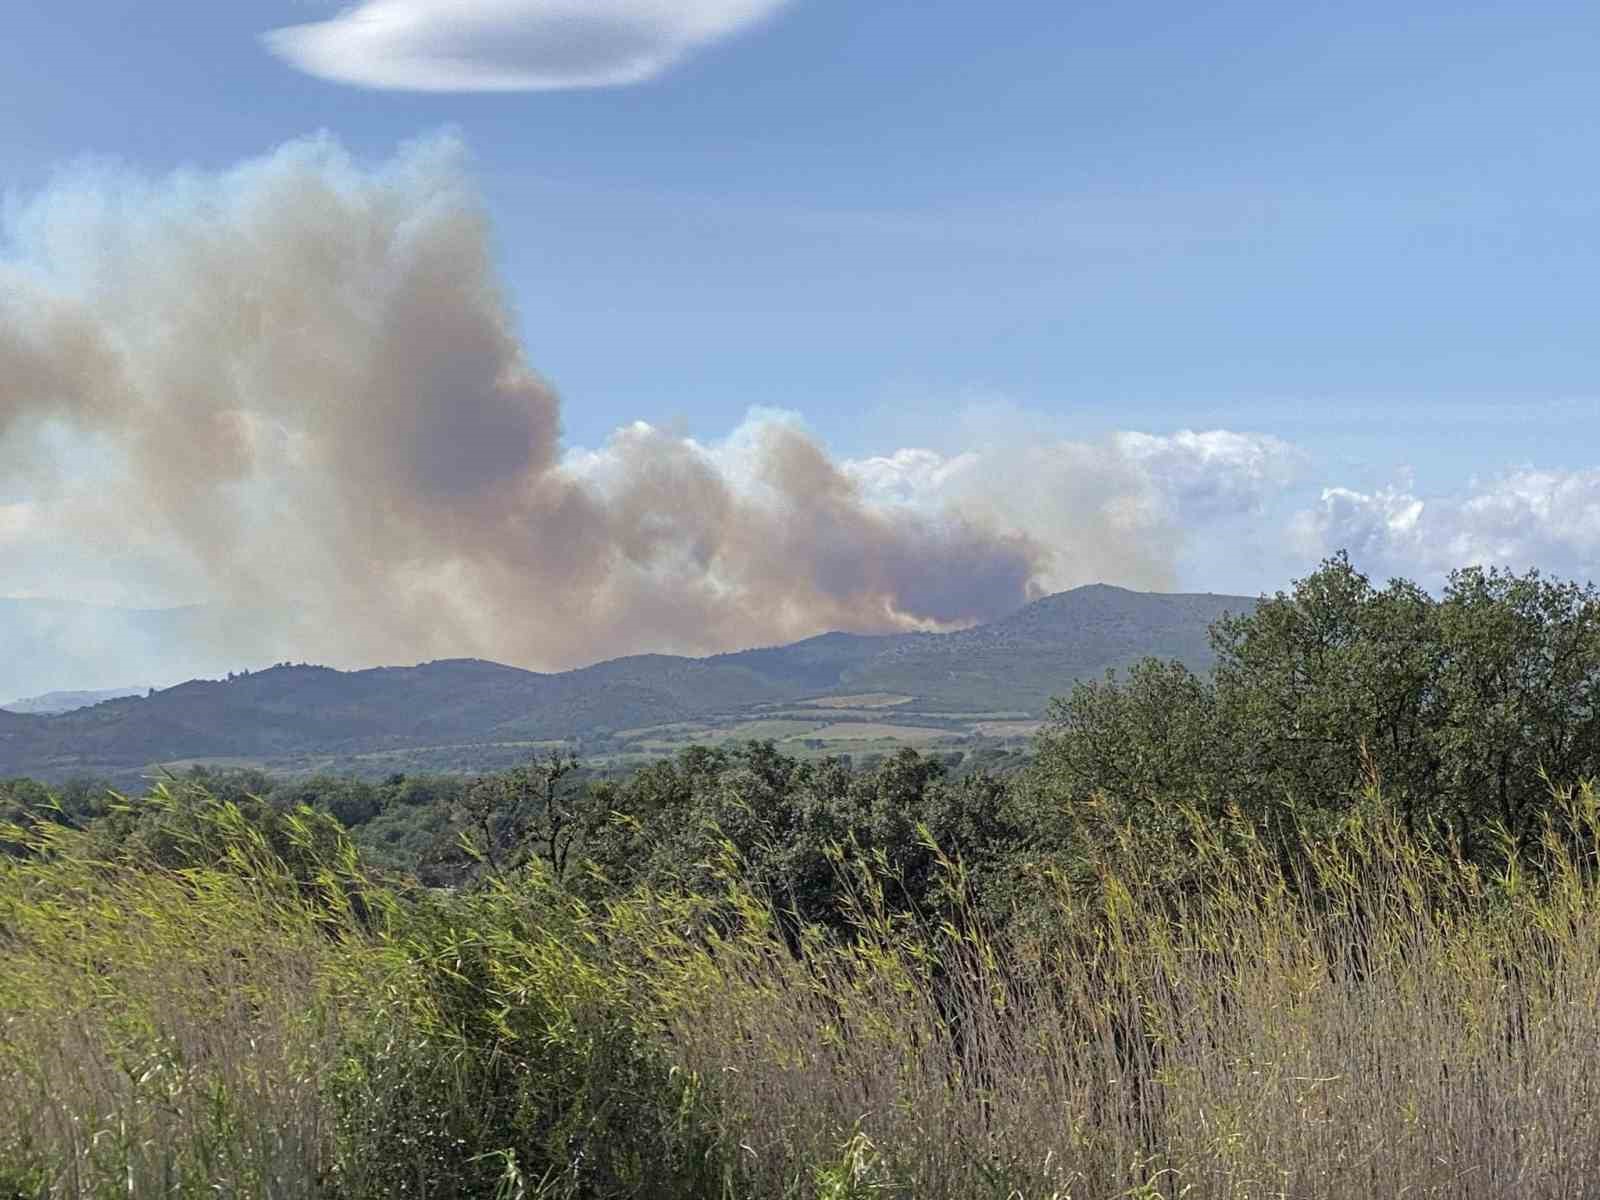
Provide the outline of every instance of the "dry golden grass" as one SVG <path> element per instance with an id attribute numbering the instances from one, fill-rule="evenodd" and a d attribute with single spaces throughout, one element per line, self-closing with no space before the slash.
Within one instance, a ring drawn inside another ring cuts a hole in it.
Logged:
<path id="1" fill-rule="evenodd" d="M 223 1180 L 236 1195 L 306 1195 L 305 1183 L 326 1178 L 333 1164 L 332 1116 L 322 1097 L 322 1073 L 340 1051 L 336 986 L 348 986 L 359 963 L 329 939 L 314 909 L 257 867 L 271 867 L 270 854 L 230 871 L 165 870 L 86 857 L 79 837 L 45 833 L 31 859 L 0 860 L 0 927 L 6 965 L 0 994 L 0 1193 L 18 1195 L 143 1197 L 187 1194 Z"/>
<path id="2" fill-rule="evenodd" d="M 1548 838 L 1485 872 L 1404 835 L 1377 805 L 1287 852 L 1262 844 L 1245 825 L 1106 831 L 1087 870 L 1036 874 L 1037 901 L 997 932 L 960 907 L 941 924 L 890 916 L 873 873 L 840 866 L 855 923 L 849 940 L 791 928 L 726 865 L 726 893 L 709 897 L 639 894 L 592 913 L 536 875 L 480 896 L 421 900 L 426 922 L 372 889 L 366 903 L 396 907 L 357 919 L 338 867 L 309 887 L 237 828 L 227 861 L 205 869 L 94 861 L 69 834 L 0 866 L 0 1195 L 68 1197 L 492 1196 L 960 1200 L 1162 1198 L 1583 1197 L 1600 1181 L 1600 824 L 1592 791 L 1561 799 Z M 944 863 L 951 895 L 963 894 L 961 867 Z"/>
<path id="3" fill-rule="evenodd" d="M 1381 817 L 1348 828 L 1284 868 L 1260 845 L 1233 846 L 1196 824 L 1194 887 L 1178 897 L 1148 876 L 1132 837 L 1089 889 L 1041 879 L 1051 895 L 1031 933 L 1003 944 L 974 927 L 927 932 L 895 926 L 862 890 L 861 940 L 845 947 L 813 939 L 803 960 L 777 950 L 758 908 L 746 908 L 742 936 L 659 953 L 649 976 L 677 1061 L 716 1091 L 727 1152 L 747 1196 L 802 1195 L 808 1179 L 839 1194 L 920 1197 L 1227 1197 L 1573 1197 L 1594 1194 L 1600 1165 L 1600 918 L 1593 794 L 1576 799 L 1583 841 L 1542 847 L 1547 882 L 1536 887 L 1514 862 L 1496 879 L 1409 841 Z"/>

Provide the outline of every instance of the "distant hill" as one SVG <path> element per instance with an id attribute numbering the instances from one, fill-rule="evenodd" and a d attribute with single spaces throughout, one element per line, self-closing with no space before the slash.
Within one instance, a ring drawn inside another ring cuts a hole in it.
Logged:
<path id="1" fill-rule="evenodd" d="M 145 694 L 149 689 L 141 687 L 90 691 L 59 691 L 17 700 L 0 708 L 13 713 L 40 715 L 56 715 L 95 705 L 106 701 Z"/>
<path id="2" fill-rule="evenodd" d="M 659 752 L 686 738 L 750 735 L 787 736 L 814 745 L 895 740 L 899 729 L 913 742 L 1019 734 L 1074 682 L 1152 655 L 1180 658 L 1198 670 L 1210 669 L 1207 626 L 1224 612 L 1249 610 L 1256 601 L 1237 596 L 1149 594 L 1093 585 L 1046 597 L 1001 620 L 955 633 L 871 636 L 831 633 L 789 645 L 697 658 L 657 655 L 632 656 L 558 674 L 542 674 L 475 659 L 346 672 L 312 666 L 282 666 L 216 681 L 201 681 L 48 716 L 0 715 L 0 775 L 128 774 L 158 763 L 214 761 L 310 768 L 469 764 L 493 759 L 495 751 L 524 756 L 534 743 L 578 739 L 602 753 Z"/>
<path id="3" fill-rule="evenodd" d="M 1001 708 L 1041 713 L 1050 698 L 1065 691 L 1073 680 L 1100 676 L 1108 669 L 1124 669 L 1146 656 L 1180 659 L 1198 672 L 1209 670 L 1213 662 L 1208 639 L 1209 626 L 1225 613 L 1253 610 L 1256 600 L 1227 595 L 1142 593 L 1105 585 L 1091 585 L 1045 597 L 998 621 L 949 634 L 903 639 L 846 672 L 845 683 L 859 691 L 903 692 L 915 696 L 926 705 L 960 711 Z"/>

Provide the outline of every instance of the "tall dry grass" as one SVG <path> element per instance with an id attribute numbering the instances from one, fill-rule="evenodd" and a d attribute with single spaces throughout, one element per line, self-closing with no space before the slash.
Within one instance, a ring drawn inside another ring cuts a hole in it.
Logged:
<path id="1" fill-rule="evenodd" d="M 1193 819 L 1181 839 L 1190 856 L 1182 888 L 1161 872 L 1172 859 L 1124 830 L 1089 885 L 1044 876 L 1040 911 L 1016 936 L 1002 939 L 970 923 L 929 930 L 890 919 L 865 880 L 853 945 L 811 939 L 803 959 L 785 953 L 761 907 L 743 903 L 737 935 L 656 943 L 644 979 L 678 1063 L 716 1093 L 731 1194 L 755 1196 L 1038 1197 L 1578 1197 L 1600 1192 L 1600 845 L 1592 790 L 1560 799 L 1560 830 L 1488 874 L 1405 835 L 1398 824 L 1376 811 L 1290 853 Z"/>
<path id="2" fill-rule="evenodd" d="M 1266 843 L 1242 820 L 1216 825 L 1192 815 L 1162 832 L 1099 827 L 1092 855 L 1073 870 L 1037 870 L 1031 900 L 998 930 L 967 908 L 961 866 L 945 861 L 948 919 L 896 916 L 884 901 L 882 868 L 838 865 L 854 927 L 847 940 L 791 924 L 744 885 L 731 858 L 715 897 L 640 893 L 591 912 L 538 873 L 473 896 L 394 896 L 363 879 L 349 860 L 298 876 L 242 824 L 224 829 L 209 865 L 174 867 L 95 855 L 80 834 L 35 831 L 32 856 L 0 863 L 0 1194 L 38 1197 L 635 1197 L 785 1200 L 1175 1197 L 1558 1197 L 1594 1195 L 1600 1175 L 1600 806 L 1585 788 L 1557 799 L 1547 837 L 1484 871 L 1403 830 L 1374 799 L 1317 837 Z"/>
<path id="3" fill-rule="evenodd" d="M 324 913 L 303 902 L 275 862 L 241 825 L 233 870 L 167 869 L 91 855 L 79 834 L 44 826 L 12 840 L 31 846 L 32 856 L 0 861 L 0 1192 L 22 1196 L 123 1197 L 212 1194 L 271 1197 L 310 1195 L 334 1168 L 332 1116 L 321 1095 L 323 1067 L 337 1056 L 340 1037 L 336 991 L 357 964 L 326 934 Z"/>
<path id="4" fill-rule="evenodd" d="M 467 897 L 394 892 L 363 875 L 346 840 L 329 841 L 310 814 L 290 814 L 269 838 L 234 805 L 160 792 L 148 804 L 172 810 L 164 834 L 128 852 L 56 825 L 0 829 L 0 839 L 27 852 L 0 861 L 0 1198 L 209 1197 L 450 1200 L 481 1196 L 696 1195 L 705 1158 L 667 1066 L 636 1032 L 578 906 L 568 904 L 548 879 Z"/>

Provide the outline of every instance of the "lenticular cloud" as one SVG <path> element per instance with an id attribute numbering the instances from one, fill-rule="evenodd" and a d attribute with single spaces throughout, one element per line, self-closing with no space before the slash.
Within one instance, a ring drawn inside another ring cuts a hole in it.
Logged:
<path id="1" fill-rule="evenodd" d="M 270 50 L 302 71 L 330 80 L 374 88 L 425 91 L 496 91 L 551 90 L 636 84 L 655 77 L 697 49 L 755 25 L 785 5 L 788 0 L 367 0 L 329 20 L 278 29 L 263 37 Z"/>

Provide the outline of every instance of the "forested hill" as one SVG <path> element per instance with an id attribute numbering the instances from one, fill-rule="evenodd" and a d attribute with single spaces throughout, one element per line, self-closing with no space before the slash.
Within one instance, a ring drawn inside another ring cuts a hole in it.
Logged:
<path id="1" fill-rule="evenodd" d="M 1073 681 L 1125 666 L 1145 655 L 1179 658 L 1198 670 L 1210 667 L 1207 628 L 1220 614 L 1250 610 L 1256 601 L 1234 596 L 1150 594 L 1097 585 L 1048 596 L 1001 620 L 956 633 L 867 636 L 833 633 L 788 645 L 695 659 L 662 655 L 632 656 L 558 674 L 542 674 L 478 660 L 448 660 L 408 667 L 342 672 L 322 667 L 285 665 L 217 681 L 195 681 L 142 697 L 115 700 L 61 715 L 26 718 L 0 712 L 0 775 L 121 774 L 158 763 L 200 760 L 243 760 L 266 763 L 320 756 L 323 762 L 444 746 L 522 745 L 543 740 L 598 737 L 711 719 L 733 721 L 771 717 L 784 707 L 813 702 L 819 711 L 844 713 L 857 696 L 870 715 L 877 707 L 921 714 L 922 729 L 939 727 L 942 714 L 1038 717 L 1050 696 L 1066 692 Z"/>
<path id="2" fill-rule="evenodd" d="M 998 708 L 1041 714 L 1052 696 L 1065 694 L 1073 680 L 1100 676 L 1108 668 L 1122 669 L 1147 656 L 1178 659 L 1197 671 L 1209 670 L 1213 660 L 1208 639 L 1209 625 L 1226 612 L 1245 613 L 1255 609 L 1256 599 L 1229 595 L 1140 593 L 1106 585 L 1092 585 L 1045 597 L 998 621 L 951 634 L 899 639 L 848 673 L 850 690 L 895 692 L 913 695 L 926 706 L 965 712 Z"/>

